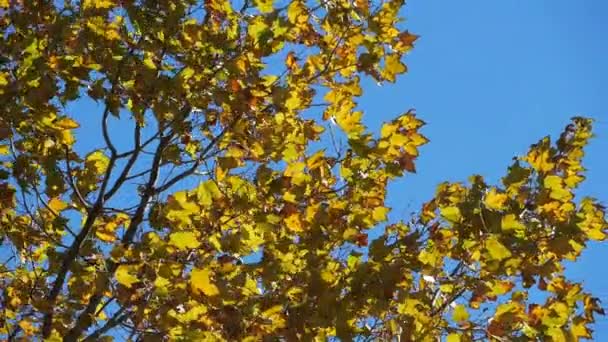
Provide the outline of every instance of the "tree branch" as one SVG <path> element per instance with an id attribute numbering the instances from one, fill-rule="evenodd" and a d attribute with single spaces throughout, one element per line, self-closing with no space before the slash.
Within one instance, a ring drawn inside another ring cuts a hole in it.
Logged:
<path id="1" fill-rule="evenodd" d="M 104 202 L 110 199 L 120 188 L 125 181 L 132 167 L 133 167 L 139 156 L 139 154 L 142 148 L 141 145 L 141 127 L 137 122 L 134 130 L 134 134 L 135 146 L 133 152 L 127 163 L 116 181 L 112 187 L 107 193 L 103 195 L 103 200 Z"/>
<path id="2" fill-rule="evenodd" d="M 161 136 L 160 141 L 157 147 L 152 165 L 150 176 L 141 197 L 140 202 L 134 215 L 130 222 L 126 232 L 121 241 L 123 245 L 128 246 L 132 241 L 138 228 L 142 221 L 147 207 L 152 196 L 154 195 L 156 182 L 158 178 L 161 162 L 162 154 L 166 146 L 170 142 L 173 133 L 166 136 Z M 110 282 L 112 277 L 117 269 L 119 265 L 111 260 L 107 260 L 107 276 L 100 286 L 96 289 L 96 293 L 91 297 L 87 306 L 80 314 L 77 319 L 75 326 L 70 330 L 64 339 L 68 341 L 76 341 L 81 335 L 91 324 L 94 318 L 93 316 L 97 307 L 103 296 L 103 292 Z M 159 130 L 164 130 L 164 127 L 160 127 Z"/>
<path id="3" fill-rule="evenodd" d="M 110 110 L 110 102 L 109 97 L 113 95 L 117 86 L 124 62 L 127 58 L 125 56 L 117 67 L 116 73 L 112 81 L 111 91 L 105 103 L 106 104 L 102 119 L 102 125 L 104 128 L 104 138 L 107 138 L 106 143 L 111 151 L 111 157 L 102 184 L 100 188 L 98 197 L 93 207 L 88 210 L 86 220 L 81 230 L 66 253 L 63 259 L 55 280 L 51 289 L 46 298 L 50 307 L 43 318 L 43 322 L 41 332 L 44 339 L 48 338 L 52 331 L 52 327 L 54 312 L 54 305 L 64 285 L 68 271 L 78 255 L 82 244 L 87 237 L 97 217 L 102 211 L 104 200 L 104 193 L 110 178 L 113 167 L 116 160 L 116 151 L 107 134 L 107 120 Z M 129 56 L 133 53 L 133 49 L 130 49 L 127 54 Z"/>
<path id="4" fill-rule="evenodd" d="M 131 313 L 125 312 L 127 307 L 123 306 L 116 312 L 114 316 L 107 321 L 102 327 L 96 330 L 83 339 L 84 342 L 91 342 L 96 341 L 104 334 L 116 326 L 122 323 Z"/>

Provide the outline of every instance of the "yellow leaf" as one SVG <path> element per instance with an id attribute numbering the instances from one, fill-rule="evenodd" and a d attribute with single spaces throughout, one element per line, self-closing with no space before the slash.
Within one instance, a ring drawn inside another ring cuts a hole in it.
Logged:
<path id="1" fill-rule="evenodd" d="M 25 334 L 26 335 L 33 335 L 36 330 L 33 324 L 28 320 L 23 320 L 18 323 L 18 324 Z"/>
<path id="2" fill-rule="evenodd" d="M 200 210 L 199 206 L 195 203 L 191 201 L 189 201 L 188 194 L 188 193 L 184 191 L 179 191 L 181 192 L 176 192 L 173 196 L 174 199 L 187 214 L 193 214 L 199 212 Z"/>
<path id="3" fill-rule="evenodd" d="M 397 54 L 391 54 L 386 57 L 385 62 L 385 71 L 384 75 L 389 81 L 394 82 L 396 78 L 396 75 L 406 72 L 407 70 L 406 66 L 400 60 L 400 56 Z"/>
<path id="4" fill-rule="evenodd" d="M 571 331 L 570 329 L 572 335 L 576 338 L 584 338 L 588 339 L 592 338 L 590 331 L 587 328 L 584 321 L 580 322 L 579 322 L 572 324 Z"/>
<path id="5" fill-rule="evenodd" d="M 385 221 L 387 218 L 387 213 L 388 213 L 390 209 L 385 207 L 377 207 L 373 209 L 372 216 L 375 221 Z"/>
<path id="6" fill-rule="evenodd" d="M 8 155 L 10 154 L 10 150 L 8 145 L 0 145 L 0 155 Z"/>
<path id="7" fill-rule="evenodd" d="M 274 305 L 268 309 L 263 312 L 262 312 L 261 316 L 272 321 L 271 329 L 275 329 L 282 328 L 284 327 L 286 322 L 282 312 L 283 312 L 283 306 L 281 305 Z"/>
<path id="8" fill-rule="evenodd" d="M 496 188 L 492 188 L 486 195 L 484 199 L 484 203 L 487 208 L 494 210 L 503 210 L 505 207 L 505 203 L 508 198 L 506 194 L 502 193 L 498 193 Z"/>
<path id="9" fill-rule="evenodd" d="M 62 211 L 68 207 L 67 203 L 64 202 L 57 198 L 52 198 L 48 203 L 49 208 L 52 210 L 56 213 L 58 213 Z"/>
<path id="10" fill-rule="evenodd" d="M 589 230 L 585 232 L 589 238 L 593 240 L 600 241 L 604 240 L 606 238 L 606 234 L 604 233 L 600 230 Z"/>
<path id="11" fill-rule="evenodd" d="M 441 216 L 443 217 L 447 220 L 451 222 L 456 223 L 460 222 L 460 221 L 462 217 L 461 213 L 458 207 L 452 206 L 450 207 L 445 207 L 440 209 Z"/>
<path id="12" fill-rule="evenodd" d="M 452 315 L 453 320 L 459 323 L 467 321 L 469 318 L 469 314 L 465 306 L 463 305 L 457 305 L 454 309 Z"/>
<path id="13" fill-rule="evenodd" d="M 263 13 L 269 13 L 273 11 L 273 0 L 254 0 L 256 7 Z"/>
<path id="14" fill-rule="evenodd" d="M 346 228 L 343 233 L 343 237 L 345 240 L 349 240 L 354 238 L 359 234 L 359 230 L 358 230 L 354 228 Z"/>
<path id="15" fill-rule="evenodd" d="M 297 203 L 297 199 L 296 195 L 290 192 L 285 192 L 283 196 L 283 200 L 287 202 L 294 203 L 294 204 Z"/>
<path id="16" fill-rule="evenodd" d="M 306 166 L 311 170 L 313 170 L 323 165 L 324 161 L 325 161 L 324 156 L 324 150 L 320 150 L 315 153 L 309 157 L 306 161 Z"/>
<path id="17" fill-rule="evenodd" d="M 298 213 L 294 213 L 284 219 L 286 220 L 285 221 L 286 227 L 295 232 L 299 232 L 302 231 L 302 226 L 300 218 Z"/>
<path id="18" fill-rule="evenodd" d="M 118 226 L 119 225 L 115 222 L 108 222 L 108 223 L 102 226 L 97 228 L 95 232 L 96 236 L 101 240 L 105 242 L 112 242 L 116 240 L 116 238 L 115 231 Z"/>
<path id="19" fill-rule="evenodd" d="M 255 280 L 247 275 L 246 281 L 245 279 L 245 284 L 242 288 L 243 294 L 247 296 L 256 295 L 258 295 L 260 292 L 258 288 L 258 286 Z"/>
<path id="20" fill-rule="evenodd" d="M 398 125 L 390 123 L 384 123 L 381 129 L 381 138 L 387 138 L 389 137 L 396 132 L 399 127 Z"/>
<path id="21" fill-rule="evenodd" d="M 430 252 L 425 250 L 423 250 L 418 254 L 418 259 L 423 263 L 431 266 L 434 267 L 438 264 L 439 264 L 442 258 L 437 252 L 433 251 Z"/>
<path id="22" fill-rule="evenodd" d="M 189 249 L 193 249 L 199 247 L 201 243 L 197 239 L 197 235 L 193 232 L 175 232 L 170 235 L 170 244 L 176 247 L 181 250 Z"/>
<path id="23" fill-rule="evenodd" d="M 156 70 L 157 68 L 156 64 L 153 59 L 153 55 L 150 53 L 145 52 L 144 57 L 143 64 L 148 68 L 152 70 Z"/>
<path id="24" fill-rule="evenodd" d="M 564 342 L 568 341 L 562 329 L 558 327 L 549 327 L 546 332 L 547 336 L 551 338 L 549 339 L 554 342 Z"/>
<path id="25" fill-rule="evenodd" d="M 106 170 L 109 164 L 109 159 L 103 152 L 98 150 L 89 154 L 86 158 L 85 162 L 89 168 L 93 170 L 97 174 L 103 174 Z"/>
<path id="26" fill-rule="evenodd" d="M 486 240 L 485 245 L 486 249 L 493 260 L 502 260 L 510 257 L 511 253 L 496 237 L 492 236 Z"/>
<path id="27" fill-rule="evenodd" d="M 222 193 L 215 182 L 211 180 L 208 180 L 203 182 L 198 186 L 196 194 L 197 195 L 197 199 L 199 203 L 202 207 L 208 207 L 212 205 L 214 199 L 221 197 Z"/>
<path id="28" fill-rule="evenodd" d="M 514 214 L 508 214 L 503 217 L 501 221 L 501 226 L 502 230 L 509 231 L 513 230 L 516 231 L 521 231 L 525 230 L 525 226 L 520 222 Z"/>
<path id="29" fill-rule="evenodd" d="M 219 295 L 219 290 L 216 285 L 211 282 L 211 270 L 204 268 L 206 269 L 193 269 L 191 276 L 190 285 L 192 289 L 195 293 L 203 294 L 210 297 Z"/>
<path id="30" fill-rule="evenodd" d="M 448 335 L 446 339 L 446 342 L 460 342 L 461 340 L 461 336 L 456 333 L 452 333 Z"/>
<path id="31" fill-rule="evenodd" d="M 542 173 L 547 172 L 552 170 L 555 164 L 551 162 L 551 157 L 548 147 L 549 143 L 550 143 L 548 138 L 545 138 L 538 144 L 533 147 L 528 154 L 525 159 L 533 168 Z"/>
<path id="32" fill-rule="evenodd" d="M 129 272 L 130 268 L 126 265 L 120 265 L 116 271 L 116 278 L 118 282 L 119 283 L 125 286 L 130 288 L 133 284 L 138 282 L 138 278 L 133 275 Z"/>
<path id="33" fill-rule="evenodd" d="M 545 187 L 550 190 L 550 197 L 553 199 L 564 202 L 564 201 L 568 201 L 572 199 L 572 195 L 569 190 L 564 187 L 563 180 L 558 176 L 553 175 L 549 175 L 544 179 L 543 183 Z"/>
<path id="34" fill-rule="evenodd" d="M 256 43 L 262 39 L 265 34 L 269 29 L 269 27 L 263 19 L 263 18 L 259 16 L 255 16 L 257 17 L 252 21 L 248 27 L 248 35 L 252 38 L 253 38 Z"/>
<path id="35" fill-rule="evenodd" d="M 108 0 L 84 0 L 82 4 L 82 8 L 86 10 L 91 8 L 98 9 L 106 9 L 110 8 L 114 6 L 114 1 Z"/>
<path id="36" fill-rule="evenodd" d="M 336 112 L 335 118 L 338 125 L 348 134 L 357 134 L 363 131 L 363 127 L 361 123 L 361 120 L 363 113 L 359 111 L 353 112 L 346 111 L 340 110 L 342 111 Z"/>
<path id="37" fill-rule="evenodd" d="M 54 126 L 58 128 L 67 129 L 74 129 L 79 127 L 79 124 L 75 121 L 69 118 L 65 117 L 65 118 L 60 119 L 55 122 Z"/>
<path id="38" fill-rule="evenodd" d="M 335 273 L 331 271 L 326 269 L 321 272 L 321 277 L 325 282 L 329 284 L 333 284 L 334 283 L 336 279 L 336 275 Z"/>
<path id="39" fill-rule="evenodd" d="M 306 166 L 306 164 L 302 162 L 297 162 L 293 163 L 290 163 L 286 168 L 284 172 L 284 175 L 288 177 L 295 177 L 304 172 L 304 170 Z"/>
<path id="40" fill-rule="evenodd" d="M 308 22 L 309 15 L 306 6 L 299 0 L 291 1 L 287 11 L 287 16 L 289 21 L 293 24 L 302 24 Z"/>
<path id="41" fill-rule="evenodd" d="M 71 131 L 67 130 L 62 130 L 59 134 L 58 141 L 62 144 L 70 146 L 74 144 L 75 140 L 73 135 L 72 135 Z"/>

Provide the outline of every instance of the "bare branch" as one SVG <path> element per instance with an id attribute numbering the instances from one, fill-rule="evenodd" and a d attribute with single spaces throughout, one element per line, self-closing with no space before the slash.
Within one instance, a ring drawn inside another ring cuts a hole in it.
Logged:
<path id="1" fill-rule="evenodd" d="M 113 328 L 120 324 L 127 318 L 132 314 L 126 311 L 126 306 L 123 306 L 115 313 L 113 317 L 108 320 L 102 327 L 96 330 L 90 334 L 86 337 L 85 337 L 83 341 L 88 342 L 96 341 L 104 334 Z"/>
<path id="2" fill-rule="evenodd" d="M 142 148 L 141 145 L 141 127 L 137 122 L 134 131 L 134 137 L 135 143 L 134 152 L 129 159 L 126 165 L 112 187 L 107 193 L 103 195 L 103 200 L 104 202 L 108 200 L 118 191 L 125 181 L 132 167 L 133 167 L 139 156 L 139 154 Z"/>

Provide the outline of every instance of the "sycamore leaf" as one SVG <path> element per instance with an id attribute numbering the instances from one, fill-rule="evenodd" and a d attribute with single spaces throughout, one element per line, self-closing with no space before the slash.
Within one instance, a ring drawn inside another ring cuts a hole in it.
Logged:
<path id="1" fill-rule="evenodd" d="M 89 154 L 86 158 L 85 161 L 89 168 L 97 174 L 99 175 L 103 174 L 106 170 L 109 164 L 110 160 L 102 151 L 99 150 Z"/>
<path id="2" fill-rule="evenodd" d="M 86 10 L 91 8 L 98 9 L 107 9 L 112 7 L 115 5 L 115 1 L 107 0 L 84 0 L 82 4 L 82 8 Z"/>
<path id="3" fill-rule="evenodd" d="M 210 180 L 206 180 L 208 181 L 201 182 L 196 192 L 197 199 L 199 204 L 203 207 L 208 207 L 212 205 L 214 199 L 220 198 L 222 194 L 215 181 Z"/>
<path id="4" fill-rule="evenodd" d="M 375 221 L 385 221 L 387 218 L 387 214 L 390 210 L 389 208 L 383 207 L 375 207 L 373 211 L 372 216 Z"/>
<path id="5" fill-rule="evenodd" d="M 273 0 L 254 0 L 254 2 L 257 8 L 263 13 L 269 13 L 273 11 Z"/>
<path id="6" fill-rule="evenodd" d="M 191 274 L 190 285 L 193 291 L 196 293 L 202 294 L 206 296 L 211 297 L 219 295 L 219 290 L 216 285 L 212 283 L 211 278 L 211 271 L 206 268 L 202 269 L 193 269 Z"/>
<path id="7" fill-rule="evenodd" d="M 302 24 L 308 21 L 308 11 L 304 4 L 303 4 L 301 0 L 294 0 L 296 1 L 291 1 L 288 7 L 287 13 L 288 19 L 292 24 Z"/>
<path id="8" fill-rule="evenodd" d="M 460 342 L 461 340 L 461 338 L 459 334 L 455 333 L 449 333 L 446 338 L 446 342 Z"/>
<path id="9" fill-rule="evenodd" d="M 500 242 L 499 242 L 497 238 L 493 236 L 489 237 L 485 242 L 486 251 L 487 250 L 491 259 L 498 260 L 502 260 L 511 257 L 511 252 Z"/>
<path id="10" fill-rule="evenodd" d="M 558 176 L 554 175 L 550 175 L 544 178 L 544 184 L 545 187 L 550 190 L 550 198 L 560 201 L 568 201 L 573 197 L 570 191 L 564 187 L 563 179 Z"/>
<path id="11" fill-rule="evenodd" d="M 456 306 L 453 311 L 452 316 L 453 320 L 459 323 L 466 322 L 469 318 L 469 314 L 465 306 L 463 305 L 456 305 Z"/>
<path id="12" fill-rule="evenodd" d="M 117 268 L 116 273 L 116 280 L 117 280 L 119 284 L 123 285 L 126 287 L 130 287 L 135 283 L 139 281 L 137 277 L 130 273 L 130 267 L 126 265 L 121 265 Z"/>
<path id="13" fill-rule="evenodd" d="M 402 44 L 409 46 L 413 45 L 413 43 L 420 37 L 407 31 L 403 31 L 399 36 L 399 39 Z"/>
<path id="14" fill-rule="evenodd" d="M 460 222 L 462 218 L 462 216 L 459 208 L 454 206 L 450 206 L 452 207 L 448 207 L 440 208 L 440 212 L 442 217 L 451 222 L 456 223 Z"/>
<path id="15" fill-rule="evenodd" d="M 68 207 L 68 203 L 64 202 L 58 198 L 52 198 L 48 203 L 49 208 L 50 208 L 56 213 L 58 213 L 64 210 Z"/>
<path id="16" fill-rule="evenodd" d="M 54 125 L 58 128 L 65 129 L 74 129 L 79 127 L 78 123 L 72 119 L 65 117 L 56 121 Z"/>
<path id="17" fill-rule="evenodd" d="M 505 207 L 505 203 L 508 199 L 507 195 L 503 193 L 499 193 L 496 188 L 492 188 L 486 195 L 484 199 L 484 203 L 487 208 L 494 210 L 503 210 Z"/>
<path id="18" fill-rule="evenodd" d="M 592 338 L 592 336 L 589 330 L 586 326 L 584 322 L 580 322 L 573 323 L 570 331 L 573 336 L 578 339 L 579 338 L 583 338 L 588 339 Z"/>
<path id="19" fill-rule="evenodd" d="M 525 159 L 533 168 L 542 173 L 551 171 L 555 165 L 551 160 L 552 155 L 549 149 L 549 138 L 544 138 L 542 141 L 532 147 L 529 152 Z"/>
<path id="20" fill-rule="evenodd" d="M 302 231 L 302 224 L 300 219 L 300 215 L 297 213 L 293 213 L 285 219 L 285 223 L 288 229 L 292 230 L 290 231 L 298 232 Z"/>
<path id="21" fill-rule="evenodd" d="M 261 18 L 257 17 L 255 21 L 250 24 L 248 28 L 248 35 L 256 42 L 257 42 L 263 39 L 267 34 L 269 30 L 269 28 L 265 21 Z"/>
<path id="22" fill-rule="evenodd" d="M 508 214 L 502 217 L 501 226 L 503 230 L 508 231 L 521 231 L 525 230 L 526 227 L 520 222 L 514 214 Z"/>
<path id="23" fill-rule="evenodd" d="M 118 229 L 118 224 L 115 222 L 109 222 L 97 228 L 95 232 L 97 238 L 98 237 L 101 241 L 108 242 L 112 242 L 116 240 L 116 236 L 115 231 L 117 227 Z"/>
<path id="24" fill-rule="evenodd" d="M 391 54 L 386 57 L 385 64 L 385 76 L 389 81 L 394 82 L 396 78 L 396 75 L 403 73 L 407 71 L 406 65 L 402 63 L 398 54 Z"/>
<path id="25" fill-rule="evenodd" d="M 148 69 L 155 70 L 157 69 L 157 66 L 155 62 L 154 63 L 153 55 L 150 53 L 146 52 L 144 56 L 143 63 Z"/>
<path id="26" fill-rule="evenodd" d="M 192 249 L 196 248 L 200 246 L 200 242 L 198 241 L 197 236 L 194 232 L 175 232 L 170 235 L 170 244 L 176 247 L 181 250 Z"/>

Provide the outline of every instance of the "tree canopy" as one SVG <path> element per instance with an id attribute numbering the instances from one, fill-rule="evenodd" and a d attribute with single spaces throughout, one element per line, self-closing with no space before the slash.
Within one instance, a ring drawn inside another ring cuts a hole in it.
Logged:
<path id="1" fill-rule="evenodd" d="M 575 189 L 584 180 L 583 151 L 592 135 L 592 120 L 575 116 L 557 139 L 543 138 L 512 163 L 499 184 L 489 184 L 478 174 L 463 183 L 441 183 L 436 192 L 414 215 L 395 222 L 387 220 L 386 189 L 390 181 L 414 172 L 420 147 L 429 141 L 421 132 L 424 122 L 410 109 L 373 131 L 364 125 L 357 101 L 363 94 L 362 81 L 393 82 L 408 70 L 403 60 L 418 38 L 402 26 L 403 0 L 251 0 L 137 0 L 30 1 L 0 0 L 0 258 L 0 338 L 10 340 L 120 340 L 143 341 L 402 340 L 406 341 L 539 340 L 570 341 L 591 337 L 595 315 L 604 313 L 598 300 L 564 275 L 564 262 L 576 260 L 590 240 L 604 240 L 607 227 L 604 208 L 593 198 L 575 198 Z M 81 125 L 95 123 L 100 139 L 79 134 Z"/>

